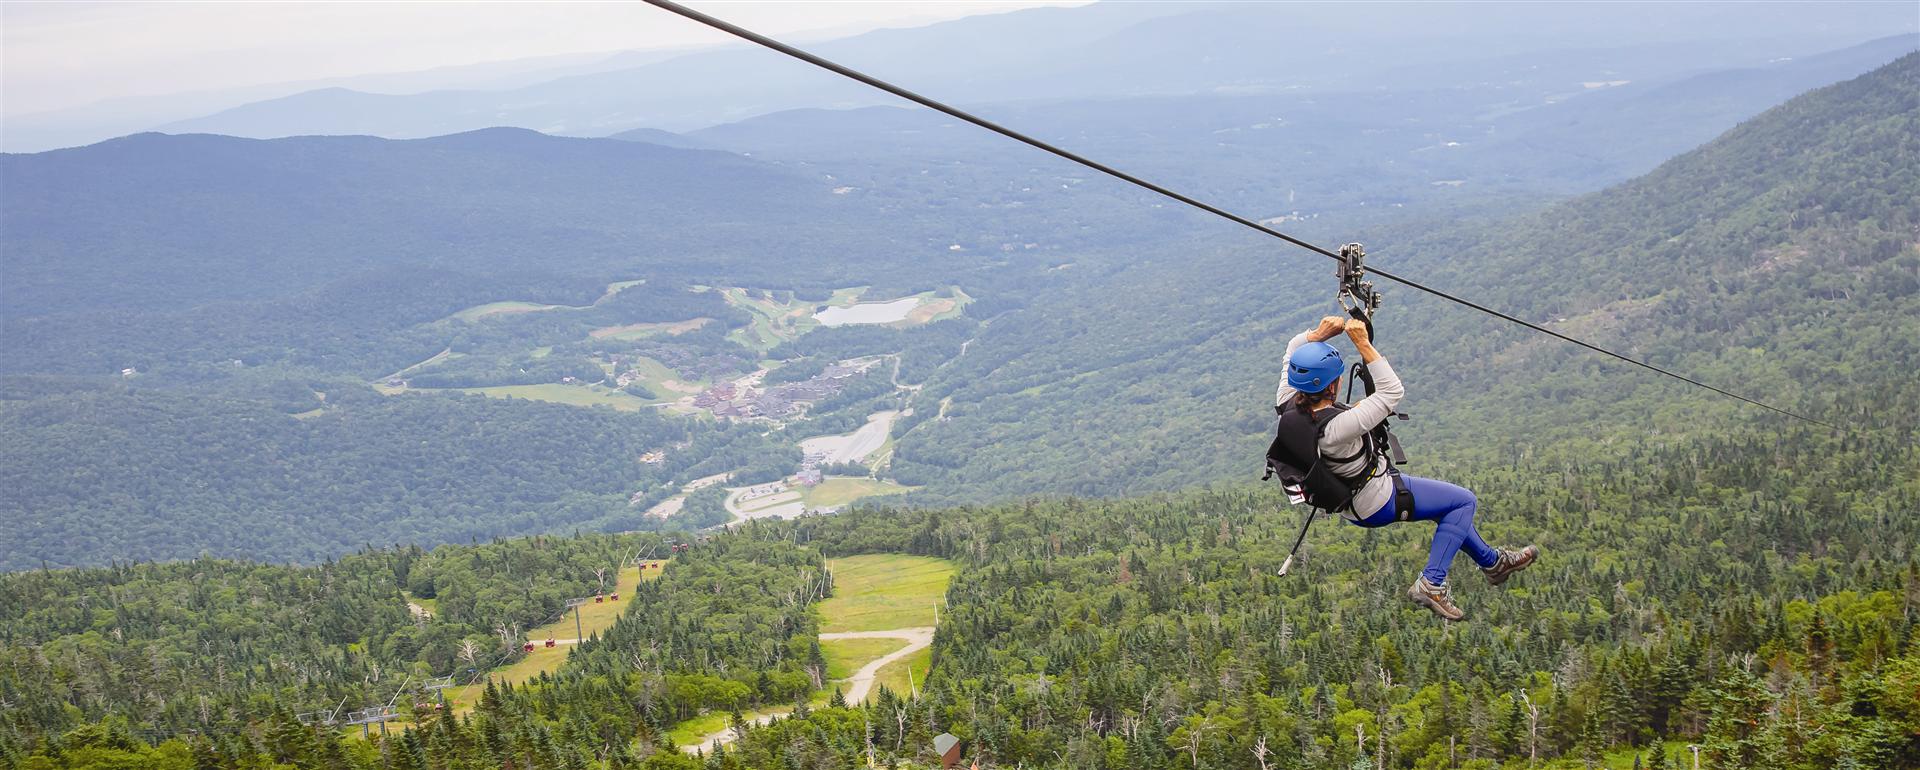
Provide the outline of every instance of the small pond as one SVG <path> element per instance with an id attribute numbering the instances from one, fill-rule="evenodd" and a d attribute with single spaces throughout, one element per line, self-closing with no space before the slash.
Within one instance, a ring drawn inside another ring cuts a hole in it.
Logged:
<path id="1" fill-rule="evenodd" d="M 846 325 L 891 323 L 904 320 L 922 302 L 917 296 L 887 302 L 861 303 L 846 307 L 832 307 L 815 314 L 815 318 L 824 326 L 833 327 Z"/>

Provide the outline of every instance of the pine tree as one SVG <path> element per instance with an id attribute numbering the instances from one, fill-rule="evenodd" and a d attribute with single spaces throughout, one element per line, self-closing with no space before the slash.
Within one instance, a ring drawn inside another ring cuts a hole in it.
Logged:
<path id="1" fill-rule="evenodd" d="M 1704 745 L 1715 766 L 1742 767 L 1775 767 L 1780 765 L 1778 748 L 1762 722 L 1773 706 L 1773 697 L 1759 678 L 1741 666 L 1729 666 L 1726 673 L 1715 683 L 1711 691 L 1711 708 Z"/>
<path id="2" fill-rule="evenodd" d="M 1498 753 L 1497 759 L 1510 759 L 1525 756 L 1527 740 L 1527 719 L 1522 701 L 1518 696 L 1508 698 L 1508 704 L 1499 723 L 1498 731 L 1495 737 L 1495 743 Z"/>
<path id="3" fill-rule="evenodd" d="M 191 744 L 191 750 L 194 763 L 194 770 L 223 770 L 226 764 L 218 748 L 214 742 L 203 737 L 196 737 Z"/>
<path id="4" fill-rule="evenodd" d="M 1601 718 L 1597 711 L 1590 710 L 1583 723 L 1579 738 L 1582 759 L 1586 767 L 1590 770 L 1602 761 L 1606 747 L 1605 731 L 1601 723 Z"/>

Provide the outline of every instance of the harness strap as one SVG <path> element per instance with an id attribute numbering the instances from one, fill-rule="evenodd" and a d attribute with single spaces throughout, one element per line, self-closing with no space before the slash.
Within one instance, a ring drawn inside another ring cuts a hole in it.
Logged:
<path id="1" fill-rule="evenodd" d="M 1374 434 L 1380 429 L 1377 427 L 1361 435 L 1361 447 L 1356 453 L 1342 457 L 1319 455 L 1330 464 L 1346 464 L 1366 458 L 1375 458 L 1363 470 L 1351 476 L 1340 475 L 1341 480 L 1355 491 L 1379 475 L 1380 460 L 1386 459 L 1385 453 L 1380 451 L 1381 445 Z M 1319 441 L 1332 417 L 1321 420 L 1316 413 L 1309 413 L 1309 418 L 1316 424 L 1315 451 L 1319 450 Z M 1338 413 L 1351 409 L 1350 405 L 1336 402 L 1328 407 Z M 1387 464 L 1389 473 L 1396 473 L 1390 460 Z"/>
<path id="2" fill-rule="evenodd" d="M 1414 512 L 1414 496 L 1398 468 L 1389 464 L 1387 472 L 1391 479 L 1394 490 L 1394 502 L 1397 521 L 1403 522 L 1409 521 Z"/>

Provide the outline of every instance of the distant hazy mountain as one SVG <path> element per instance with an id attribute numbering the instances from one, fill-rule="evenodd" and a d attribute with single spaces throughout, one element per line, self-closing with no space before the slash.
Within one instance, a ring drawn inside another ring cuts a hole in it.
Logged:
<path id="1" fill-rule="evenodd" d="M 402 94 L 452 88 L 475 89 L 509 89 L 574 75 L 639 66 L 685 54 L 684 49 L 547 56 L 437 68 L 423 71 L 375 74 L 160 95 L 116 98 L 74 108 L 7 116 L 0 137 L 0 152 L 31 152 L 84 145 L 257 102 L 321 89 L 344 88 L 376 94 Z"/>
<path id="2" fill-rule="evenodd" d="M 1546 176 L 1569 180 L 1616 181 L 1643 171 L 1801 93 L 1865 74 L 1920 48 L 1920 37 L 1901 34 L 1822 54 L 1742 68 L 1704 73 L 1675 81 L 1600 88 L 1553 105 L 1496 120 L 1497 133 L 1472 151 L 1477 162 L 1508 168 L 1548 164 Z"/>
<path id="3" fill-rule="evenodd" d="M 103 308 L 167 308 L 217 301 L 289 295 L 366 270 L 398 266 L 440 267 L 482 274 L 509 271 L 588 273 L 626 266 L 663 270 L 746 268 L 780 254 L 819 249 L 824 264 L 894 253 L 860 245 L 886 234 L 847 224 L 872 219 L 861 199 L 832 194 L 829 184 L 731 153 L 673 148 L 640 142 L 552 137 L 520 129 L 493 129 L 423 140 L 335 137 L 258 140 L 216 136 L 142 134 L 81 148 L 26 155 L 0 155 L 0 276 L 6 287 L 5 317 L 20 317 Z"/>
<path id="4" fill-rule="evenodd" d="M 1643 173 L 1799 93 L 1866 73 L 1916 49 L 1920 39 L 1901 35 L 1819 55 L 1671 79 L 1610 81 L 1545 94 L 1500 83 L 1427 90 L 1344 93 L 1216 94 L 975 104 L 974 111 L 1097 158 L 1255 216 L 1324 213 L 1344 207 L 1458 198 L 1459 192 L 1505 191 L 1527 195 L 1580 193 Z M 1059 186 L 1059 177 L 1089 176 L 1079 169 L 932 110 L 886 106 L 841 110 L 808 109 L 785 111 L 690 132 L 694 141 L 764 159 L 831 168 L 848 185 L 889 191 L 952 175 L 996 175 L 1018 187 Z M 1505 59 L 1467 64 L 1490 69 L 1513 64 Z"/>
<path id="5" fill-rule="evenodd" d="M 809 47 L 825 55 L 946 99 L 968 101 L 1249 91 L 1403 89 L 1503 83 L 1538 93 L 1579 89 L 1581 82 L 1673 78 L 1695 70 L 1756 65 L 1920 28 L 1910 9 L 1889 3 L 1751 4 L 1226 4 L 1101 3 L 1077 8 L 1048 8 L 974 17 L 913 29 L 883 30 Z M 603 135 L 645 126 L 679 131 L 786 109 L 883 104 L 889 99 L 865 88 L 761 49 L 735 49 L 690 55 L 635 68 L 571 77 L 504 91 L 437 91 L 399 97 L 335 90 L 299 94 L 162 126 L 160 130 L 265 137 L 304 134 L 369 134 L 393 137 L 427 136 L 503 124 L 557 133 Z"/>
<path id="6" fill-rule="evenodd" d="M 711 149 L 713 146 L 684 135 L 653 128 L 639 128 L 611 135 L 606 138 L 628 141 L 640 142 L 687 149 Z"/>

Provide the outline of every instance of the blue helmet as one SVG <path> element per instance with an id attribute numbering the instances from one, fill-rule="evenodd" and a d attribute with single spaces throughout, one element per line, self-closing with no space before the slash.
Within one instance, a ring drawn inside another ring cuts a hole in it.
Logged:
<path id="1" fill-rule="evenodd" d="M 1288 360 L 1286 380 L 1289 386 L 1304 393 L 1319 393 L 1331 386 L 1345 371 L 1344 363 L 1338 350 L 1323 342 L 1309 342 L 1297 348 Z"/>

